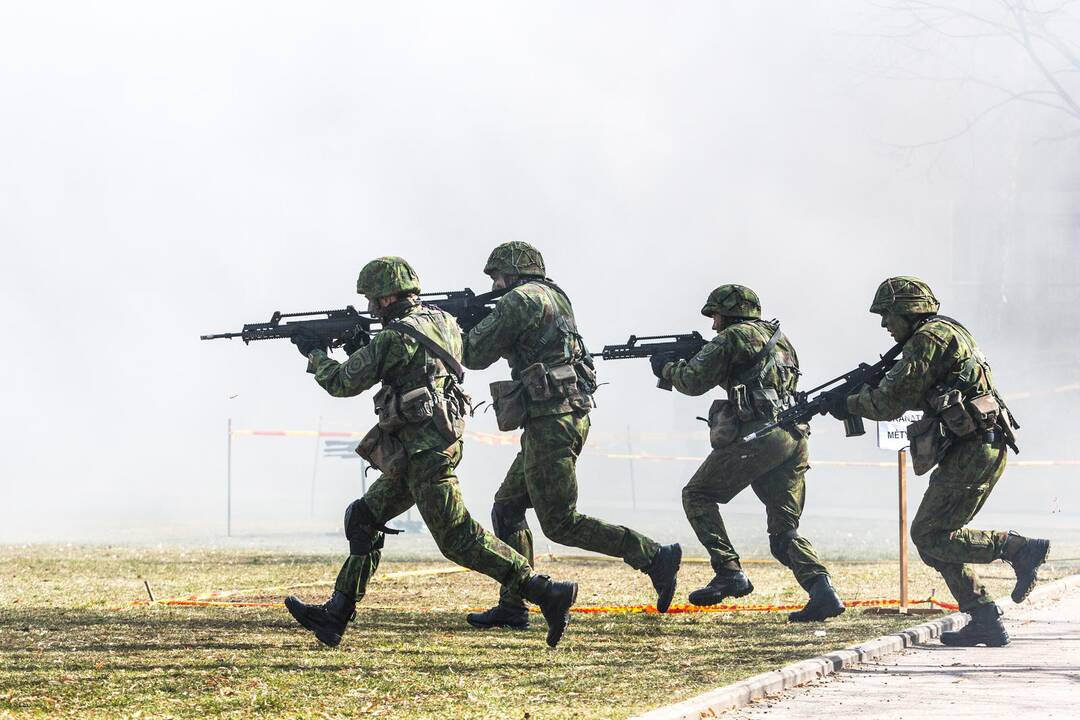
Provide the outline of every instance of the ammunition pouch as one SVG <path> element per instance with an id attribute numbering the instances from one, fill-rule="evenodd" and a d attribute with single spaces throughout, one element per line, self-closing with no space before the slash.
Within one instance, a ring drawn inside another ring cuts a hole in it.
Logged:
<path id="1" fill-rule="evenodd" d="M 749 388 L 745 385 L 740 384 L 732 387 L 729 396 L 739 420 L 743 422 L 750 422 L 758 420 L 773 421 L 783 407 L 783 403 L 777 391 L 773 388 L 759 387 Z"/>
<path id="2" fill-rule="evenodd" d="M 942 420 L 935 416 L 929 416 L 912 423 L 908 426 L 907 433 L 910 444 L 910 450 L 914 472 L 918 476 L 925 474 L 941 461 L 952 444 L 954 438 L 946 431 Z"/>
<path id="3" fill-rule="evenodd" d="M 434 395 L 428 387 L 421 386 L 405 392 L 398 397 L 398 414 L 407 423 L 419 423 L 424 422 L 432 418 L 435 399 Z"/>
<path id="4" fill-rule="evenodd" d="M 379 421 L 362 439 L 356 449 L 358 455 L 384 474 L 391 477 L 403 477 L 407 468 L 409 457 L 404 445 L 395 433 L 384 429 Z"/>
<path id="5" fill-rule="evenodd" d="M 435 427 L 448 443 L 454 443 L 463 436 L 466 410 L 472 407 L 469 396 L 455 384 L 451 383 L 446 393 L 433 393 L 434 401 L 432 412 L 432 421 Z"/>
<path id="6" fill-rule="evenodd" d="M 498 427 L 502 431 L 511 431 L 523 427 L 527 414 L 527 407 L 525 387 L 521 381 L 512 380 L 494 382 L 489 385 Z"/>
<path id="7" fill-rule="evenodd" d="M 525 368 L 521 373 L 521 380 L 530 399 L 534 401 L 542 401 L 569 398 L 580 393 L 578 386 L 578 373 L 575 369 L 574 364 L 568 363 L 550 366 L 537 362 Z"/>
<path id="8" fill-rule="evenodd" d="M 720 449 L 734 443 L 740 435 L 741 422 L 734 402 L 726 399 L 713 400 L 708 413 L 708 422 L 711 448 Z"/>
<path id="9" fill-rule="evenodd" d="M 398 410 L 397 393 L 391 385 L 384 384 L 373 398 L 375 412 L 378 417 L 378 427 L 391 434 L 404 427 L 407 423 Z"/>

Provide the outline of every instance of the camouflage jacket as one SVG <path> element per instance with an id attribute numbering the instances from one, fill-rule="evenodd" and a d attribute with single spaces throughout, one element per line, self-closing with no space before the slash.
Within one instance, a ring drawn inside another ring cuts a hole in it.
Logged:
<path id="1" fill-rule="evenodd" d="M 741 384 L 756 386 L 756 380 L 745 377 L 753 368 L 755 360 L 775 331 L 775 325 L 756 319 L 741 322 L 728 326 L 702 348 L 693 358 L 668 364 L 663 371 L 664 378 L 671 381 L 673 388 L 686 395 L 699 396 L 715 387 L 722 387 L 731 399 L 731 387 Z M 798 380 L 798 360 L 794 347 L 782 332 L 773 350 L 774 362 L 770 363 L 761 382 L 761 387 L 775 389 L 781 398 L 794 394 Z"/>
<path id="2" fill-rule="evenodd" d="M 578 332 L 571 303 L 565 294 L 548 281 L 527 280 L 515 286 L 499 299 L 493 311 L 464 337 L 464 366 L 471 369 L 484 369 L 503 357 L 509 362 L 512 379 L 520 380 L 521 371 L 538 361 L 550 366 L 588 359 L 591 365 L 591 359 Z M 528 415 L 534 417 L 566 413 L 582 407 L 580 403 L 572 407 L 568 399 L 556 399 L 529 402 Z"/>
<path id="3" fill-rule="evenodd" d="M 873 420 L 891 420 L 899 417 L 907 410 L 932 411 L 927 398 L 935 393 L 938 386 L 962 391 L 965 399 L 996 391 L 988 363 L 969 332 L 955 321 L 941 316 L 933 316 L 919 326 L 904 345 L 901 358 L 888 372 L 876 388 L 865 386 L 856 394 L 847 397 L 848 410 L 853 414 Z"/>
<path id="4" fill-rule="evenodd" d="M 444 392 L 450 379 L 445 366 L 413 338 L 390 327 L 375 334 L 369 344 L 354 353 L 342 364 L 316 349 L 309 356 L 309 372 L 314 373 L 316 381 L 331 395 L 337 397 L 352 397 L 380 383 L 392 385 L 398 394 L 427 384 L 431 377 L 436 391 Z M 437 308 L 417 304 L 409 307 L 392 320 L 414 326 L 460 361 L 462 353 L 461 330 L 454 317 Z M 396 433 L 410 455 L 429 449 L 445 449 L 447 442 L 430 421 L 405 426 Z"/>

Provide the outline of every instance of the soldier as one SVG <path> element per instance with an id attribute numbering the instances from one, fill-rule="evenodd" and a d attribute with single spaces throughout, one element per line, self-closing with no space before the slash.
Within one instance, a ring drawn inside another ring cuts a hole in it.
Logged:
<path id="1" fill-rule="evenodd" d="M 942 633 L 942 643 L 954 646 L 1006 646 L 1010 639 L 1000 619 L 1001 612 L 969 563 L 988 563 L 1000 558 L 1011 564 L 1017 577 L 1011 600 L 1022 603 L 1035 585 L 1038 568 L 1048 556 L 1049 540 L 1025 538 L 1014 532 L 977 530 L 965 527 L 981 509 L 1005 468 L 1008 444 L 1016 450 L 1013 429 L 1018 428 L 996 389 L 988 362 L 969 331 L 953 319 L 937 314 L 940 304 L 926 283 L 914 277 L 892 277 L 880 284 L 869 311 L 882 316 L 881 324 L 898 343 L 904 343 L 902 357 L 875 388 L 864 386 L 856 395 L 830 397 L 829 412 L 840 419 L 853 415 L 875 420 L 893 420 L 908 410 L 922 410 L 925 418 L 908 427 L 914 469 L 918 475 L 938 464 L 911 526 L 910 535 L 924 562 L 940 572 L 961 609 L 972 621 L 960 631 Z"/>
<path id="2" fill-rule="evenodd" d="M 726 504 L 749 485 L 765 506 L 771 554 L 789 569 L 810 597 L 804 609 L 788 615 L 791 621 L 823 620 L 841 614 L 846 609 L 833 587 L 828 571 L 819 561 L 810 542 L 797 533 L 805 499 L 804 473 L 808 470 L 808 426 L 778 427 L 745 445 L 738 440 L 774 419 L 777 412 L 793 402 L 799 375 L 797 353 L 776 322 L 762 321 L 759 298 L 750 288 L 731 284 L 719 286 L 709 296 L 700 313 L 712 319 L 717 336 L 688 361 L 661 353 L 650 357 L 654 373 L 684 394 L 698 396 L 718 386 L 724 388 L 728 399 L 714 401 L 709 413 L 711 452 L 681 492 L 685 513 L 696 534 L 709 553 L 715 576 L 706 586 L 689 594 L 690 603 L 701 606 L 721 603 L 725 597 L 742 597 L 754 591 L 728 536 L 717 504 Z"/>
<path id="3" fill-rule="evenodd" d="M 495 534 L 533 562 L 533 538 L 525 517 L 526 508 L 534 507 L 545 535 L 555 542 L 622 558 L 630 566 L 648 574 L 656 591 L 658 611 L 666 612 L 674 594 L 682 554 L 679 544 L 662 546 L 627 527 L 613 525 L 577 512 L 576 460 L 585 443 L 590 426 L 589 413 L 597 383 L 592 360 L 579 333 L 569 298 L 546 274 L 540 251 L 525 242 L 508 242 L 494 248 L 483 271 L 492 278 L 494 289 L 508 289 L 491 313 L 464 337 L 464 365 L 474 369 L 486 368 L 501 358 L 508 359 L 513 380 L 492 384 L 493 399 L 500 430 L 523 428 L 520 450 L 495 496 L 491 517 Z M 517 629 L 528 628 L 528 615 L 521 593 L 511 584 L 503 585 L 498 604 L 485 612 L 469 614 L 468 622 L 478 628 L 507 627 Z"/>
<path id="4" fill-rule="evenodd" d="M 327 356 L 326 340 L 309 331 L 292 337 L 319 385 L 335 397 L 353 397 L 381 381 L 383 386 L 374 399 L 380 423 L 360 443 L 359 452 L 383 472 L 362 497 L 347 507 L 344 523 L 350 554 L 339 573 L 332 596 L 324 605 L 309 605 L 290 595 L 284 602 L 292 616 L 326 645 L 337 646 L 379 563 L 388 522 L 416 504 L 437 545 L 448 559 L 492 578 L 539 605 L 548 624 L 547 643 L 554 648 L 563 634 L 578 586 L 532 573 L 528 560 L 473 521 L 462 500 L 455 470 L 461 458 L 463 419 L 468 400 L 461 390 L 461 330 L 453 316 L 418 302 L 419 280 L 411 266 L 399 257 L 382 257 L 367 263 L 358 277 L 357 292 L 367 297 L 370 310 L 382 319 L 383 327 L 365 347 L 345 347 L 351 356 L 342 364 Z"/>

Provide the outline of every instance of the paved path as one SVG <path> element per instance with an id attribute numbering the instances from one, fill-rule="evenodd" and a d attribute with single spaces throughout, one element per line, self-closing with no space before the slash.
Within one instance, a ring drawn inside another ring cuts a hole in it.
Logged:
<path id="1" fill-rule="evenodd" d="M 721 715 L 729 720 L 784 720 L 790 718 L 834 718 L 927 720 L 936 718 L 989 720 L 1031 718 L 1080 718 L 1080 586 L 1020 605 L 1007 607 L 1005 621 L 1013 642 L 1008 647 L 957 649 L 945 647 L 935 640 L 878 661 L 843 670 L 814 683 Z"/>

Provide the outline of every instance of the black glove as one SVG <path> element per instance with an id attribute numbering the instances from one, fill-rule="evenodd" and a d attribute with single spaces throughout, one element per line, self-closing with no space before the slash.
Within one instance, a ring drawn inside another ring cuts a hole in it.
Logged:
<path id="1" fill-rule="evenodd" d="M 370 341 L 370 339 L 365 332 L 357 332 L 353 338 L 345 341 L 342 346 L 342 349 L 350 356 L 367 345 Z"/>
<path id="2" fill-rule="evenodd" d="M 821 414 L 828 414 L 839 420 L 843 421 L 851 417 L 847 404 L 847 393 L 844 391 L 829 391 L 823 394 L 820 409 Z"/>
<path id="3" fill-rule="evenodd" d="M 326 340 L 313 331 L 307 328 L 301 327 L 296 330 L 290 338 L 292 343 L 297 346 L 300 353 L 306 357 L 317 348 L 326 352 L 328 344 Z"/>
<path id="4" fill-rule="evenodd" d="M 677 354 L 672 352 L 661 352 L 650 356 L 650 362 L 653 374 L 660 379 L 663 379 L 662 372 L 663 368 L 669 363 L 678 359 Z"/>

